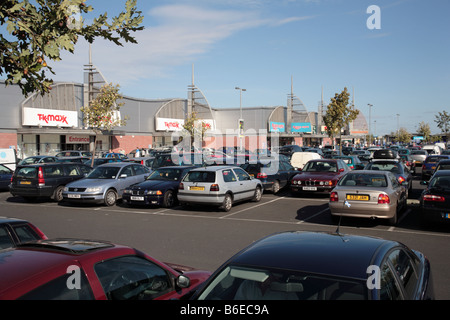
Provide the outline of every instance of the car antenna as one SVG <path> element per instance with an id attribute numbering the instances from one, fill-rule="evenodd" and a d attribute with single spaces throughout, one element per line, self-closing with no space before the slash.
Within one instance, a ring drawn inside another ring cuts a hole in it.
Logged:
<path id="1" fill-rule="evenodd" d="M 336 231 L 335 232 L 336 234 L 340 236 L 341 235 L 340 232 L 340 228 L 342 217 L 342 212 L 339 217 L 339 219 Z M 352 206 L 351 205 L 348 201 L 345 201 L 344 204 L 345 205 L 348 207 Z"/>

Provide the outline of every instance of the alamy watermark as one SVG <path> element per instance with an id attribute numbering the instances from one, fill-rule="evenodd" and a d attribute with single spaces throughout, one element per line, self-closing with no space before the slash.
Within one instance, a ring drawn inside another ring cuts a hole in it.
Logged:
<path id="1" fill-rule="evenodd" d="M 367 8 L 366 12 L 367 14 L 371 14 L 369 18 L 367 19 L 366 24 L 366 25 L 369 30 L 380 29 L 381 29 L 381 10 L 379 6 L 375 5 L 371 5 Z"/>

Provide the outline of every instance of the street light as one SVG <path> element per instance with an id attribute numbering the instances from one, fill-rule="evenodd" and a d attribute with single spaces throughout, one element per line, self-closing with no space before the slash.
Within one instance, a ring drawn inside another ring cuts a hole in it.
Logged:
<path id="1" fill-rule="evenodd" d="M 244 92 L 247 90 L 239 87 L 235 87 L 235 89 L 240 91 L 240 118 L 238 122 L 238 126 L 240 139 L 240 150 L 242 150 L 242 140 L 244 124 L 244 121 L 242 113 L 242 94 L 243 90 Z"/>
<path id="2" fill-rule="evenodd" d="M 370 146 L 372 141 L 371 134 L 371 107 L 373 106 L 372 104 L 368 104 L 369 108 L 369 146 Z"/>

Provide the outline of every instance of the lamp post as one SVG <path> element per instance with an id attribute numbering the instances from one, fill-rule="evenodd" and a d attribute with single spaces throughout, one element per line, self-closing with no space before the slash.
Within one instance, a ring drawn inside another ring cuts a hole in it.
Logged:
<path id="1" fill-rule="evenodd" d="M 244 120 L 243 122 L 242 107 L 242 94 L 243 90 L 244 92 L 247 90 L 239 87 L 235 87 L 235 89 L 240 91 L 240 117 L 238 122 L 238 126 L 240 141 L 240 150 L 242 150 L 243 145 L 242 140 L 243 132 L 243 126 Z"/>
<path id="2" fill-rule="evenodd" d="M 372 104 L 368 104 L 369 108 L 369 146 L 370 146 L 372 141 L 371 134 L 371 107 L 373 106 Z"/>

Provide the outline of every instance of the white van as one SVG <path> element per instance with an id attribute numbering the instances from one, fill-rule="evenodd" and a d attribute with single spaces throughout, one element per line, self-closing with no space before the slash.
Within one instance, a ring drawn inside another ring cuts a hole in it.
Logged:
<path id="1" fill-rule="evenodd" d="M 294 152 L 291 157 L 291 158 L 290 162 L 293 167 L 300 169 L 302 169 L 306 163 L 310 160 L 317 159 L 321 159 L 322 157 L 321 155 L 315 152 Z"/>
<path id="2" fill-rule="evenodd" d="M 2 164 L 11 169 L 11 170 L 15 170 L 17 162 L 17 159 L 16 150 L 12 148 L 3 148 L 1 149 L 0 150 L 0 164 Z"/>
<path id="3" fill-rule="evenodd" d="M 427 151 L 429 155 L 440 155 L 441 153 L 441 148 L 439 146 L 435 145 L 426 145 L 422 147 L 422 151 L 423 150 Z"/>

